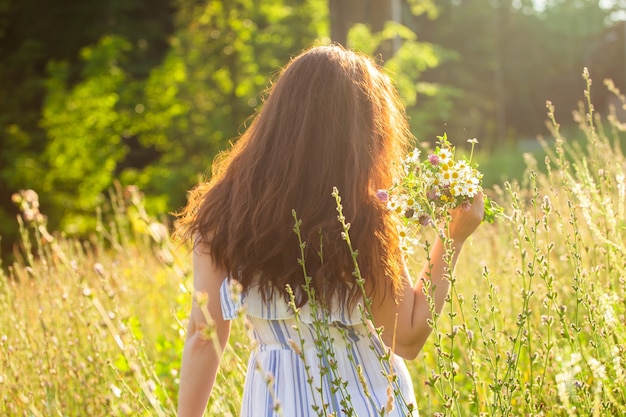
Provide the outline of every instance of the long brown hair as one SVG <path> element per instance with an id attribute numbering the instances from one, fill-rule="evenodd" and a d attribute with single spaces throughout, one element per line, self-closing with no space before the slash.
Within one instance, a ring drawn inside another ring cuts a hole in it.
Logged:
<path id="1" fill-rule="evenodd" d="M 298 262 L 300 251 L 294 229 L 293 209 L 302 220 L 301 235 L 307 243 L 305 253 L 306 266 L 317 300 L 328 308 L 334 295 L 355 303 L 361 291 L 354 283 L 354 266 L 337 218 L 336 203 L 331 194 L 333 187 L 338 187 L 347 221 L 351 223 L 350 236 L 369 295 L 390 290 L 395 294 L 399 284 L 402 265 L 395 220 L 376 196 L 376 190 L 390 187 L 396 172 L 397 164 L 410 137 L 403 108 L 387 75 L 369 57 L 336 45 L 314 47 L 300 54 L 285 67 L 269 90 L 267 99 L 247 130 L 226 155 L 214 164 L 212 180 L 191 190 L 189 203 L 180 214 L 178 235 L 201 242 L 217 264 L 223 267 L 246 288 L 258 282 L 265 297 L 276 290 L 287 298 L 286 284 L 298 289 L 304 282 L 304 274 Z M 298 305 L 306 303 L 306 297 L 298 297 Z"/>

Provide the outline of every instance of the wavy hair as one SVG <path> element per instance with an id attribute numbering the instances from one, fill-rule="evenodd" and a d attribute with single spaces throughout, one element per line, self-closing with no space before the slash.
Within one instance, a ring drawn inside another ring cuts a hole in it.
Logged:
<path id="1" fill-rule="evenodd" d="M 411 137 L 403 107 L 389 78 L 369 57 L 336 45 L 312 47 L 295 58 L 282 70 L 269 90 L 264 104 L 248 128 L 231 149 L 214 162 L 212 179 L 190 191 L 188 205 L 180 212 L 177 233 L 180 237 L 202 243 L 217 265 L 224 267 L 245 289 L 258 283 L 265 298 L 277 291 L 287 298 L 286 284 L 295 289 L 304 285 L 304 274 L 298 261 L 300 250 L 294 228 L 293 209 L 302 220 L 301 235 L 306 242 L 305 263 L 317 301 L 329 308 L 335 296 L 354 304 L 361 292 L 355 284 L 354 265 L 346 243 L 341 237 L 342 228 L 337 219 L 336 203 L 331 194 L 334 186 L 339 190 L 346 219 L 351 224 L 350 235 L 353 246 L 358 252 L 359 267 L 366 284 L 368 296 L 390 290 L 397 295 L 402 265 L 395 220 L 375 194 L 378 189 L 390 187 L 396 175 L 399 161 Z M 306 297 L 296 290 L 299 306 L 307 302 Z"/>

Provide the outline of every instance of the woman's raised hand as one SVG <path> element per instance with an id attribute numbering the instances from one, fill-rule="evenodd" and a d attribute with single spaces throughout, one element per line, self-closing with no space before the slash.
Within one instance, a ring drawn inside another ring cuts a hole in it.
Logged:
<path id="1" fill-rule="evenodd" d="M 464 242 L 476 229 L 482 221 L 484 216 L 484 201 L 482 192 L 478 192 L 475 196 L 470 205 L 462 205 L 456 208 L 451 211 L 451 219 L 448 228 L 447 236 L 455 242 L 460 243 Z"/>

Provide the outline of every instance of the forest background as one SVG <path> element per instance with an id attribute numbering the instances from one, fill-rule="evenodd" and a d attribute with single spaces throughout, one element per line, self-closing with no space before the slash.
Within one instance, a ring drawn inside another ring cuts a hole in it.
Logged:
<path id="1" fill-rule="evenodd" d="M 47 214 L 48 228 L 83 237 L 96 227 L 96 209 L 104 203 L 114 183 L 137 186 L 145 194 L 147 211 L 161 215 L 178 209 L 185 203 L 186 191 L 207 174 L 214 156 L 245 130 L 247 119 L 261 106 L 264 90 L 279 68 L 301 50 L 317 42 L 340 42 L 373 54 L 391 70 L 408 110 L 414 135 L 421 141 L 430 141 L 445 131 L 459 147 L 469 138 L 477 137 L 484 152 L 481 162 L 487 186 L 522 173 L 520 149 L 533 146 L 535 136 L 547 133 L 545 100 L 554 102 L 565 129 L 585 86 L 580 74 L 585 65 L 598 82 L 610 77 L 623 92 L 626 82 L 626 27 L 623 22 L 625 1 L 551 0 L 439 0 L 263 0 L 90 0 L 0 0 L 0 232 L 3 258 L 11 258 L 19 234 L 15 218 L 19 210 L 10 197 L 20 189 L 35 189 L 40 195 L 41 211 Z M 609 96 L 599 87 L 593 91 L 597 110 L 602 112 L 609 103 Z"/>

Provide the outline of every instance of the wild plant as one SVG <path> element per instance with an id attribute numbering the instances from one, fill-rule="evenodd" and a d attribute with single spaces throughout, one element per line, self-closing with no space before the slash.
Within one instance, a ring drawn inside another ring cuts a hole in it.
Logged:
<path id="1" fill-rule="evenodd" d="M 0 298 L 3 308 L 0 330 L 2 349 L 0 378 L 2 382 L 0 413 L 4 415 L 93 415 L 133 415 L 147 413 L 159 416 L 173 415 L 174 406 L 175 373 L 168 363 L 176 359 L 166 347 L 179 345 L 175 298 L 179 290 L 177 281 L 171 279 L 169 264 L 175 265 L 175 258 L 164 259 L 163 254 L 168 236 L 167 227 L 151 220 L 141 231 L 128 227 L 129 222 L 139 220 L 142 215 L 141 206 L 130 207 L 123 202 L 125 198 L 121 189 L 111 195 L 110 217 L 106 225 L 104 216 L 99 217 L 99 234 L 84 242 L 50 233 L 47 229 L 46 218 L 39 210 L 38 196 L 33 190 L 26 190 L 15 195 L 14 200 L 21 208 L 22 216 L 18 218 L 22 235 L 21 261 L 9 266 L 8 276 L 0 280 Z M 157 326 L 149 326 L 138 318 L 147 315 L 152 316 Z M 186 266 L 182 266 L 179 272 L 184 276 Z"/>

